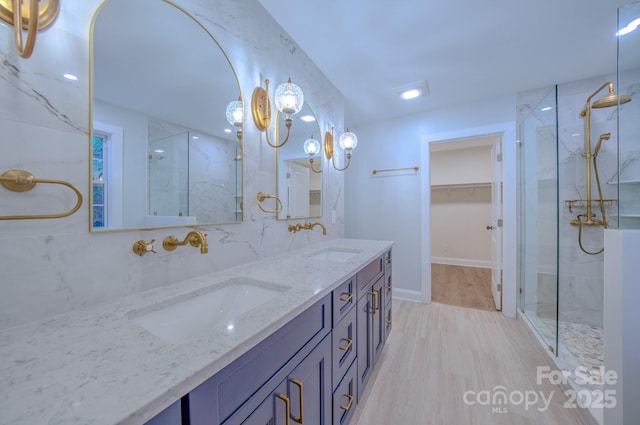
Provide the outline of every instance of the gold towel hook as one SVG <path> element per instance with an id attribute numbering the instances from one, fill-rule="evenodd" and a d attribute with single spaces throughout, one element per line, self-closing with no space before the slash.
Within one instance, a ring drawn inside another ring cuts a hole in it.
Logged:
<path id="1" fill-rule="evenodd" d="M 0 216 L 0 220 L 13 220 L 36 219 L 46 219 L 63 218 L 71 215 L 77 211 L 81 206 L 83 201 L 82 193 L 72 184 L 62 180 L 42 179 L 37 179 L 29 172 L 22 170 L 8 170 L 0 176 L 0 184 L 7 189 L 16 192 L 25 192 L 34 188 L 37 183 L 52 184 L 57 184 L 66 186 L 73 190 L 77 197 L 76 205 L 70 210 L 64 213 L 57 214 L 37 215 Z"/>
<path id="2" fill-rule="evenodd" d="M 53 23 L 58 14 L 60 5 L 58 0 L 23 0 L 29 3 L 27 11 L 23 10 L 22 0 L 0 0 L 0 19 L 14 26 L 14 36 L 16 49 L 19 55 L 24 58 L 29 58 L 33 51 L 35 44 L 37 31 L 44 29 Z M 23 41 L 22 30 L 27 29 L 27 39 L 23 47 Z"/>
<path id="3" fill-rule="evenodd" d="M 279 213 L 283 210 L 283 205 L 281 201 L 277 196 L 273 195 L 269 195 L 262 192 L 257 193 L 257 202 L 259 207 L 263 212 L 268 213 Z M 268 210 L 263 208 L 261 204 L 264 200 L 268 199 L 271 198 L 275 199 L 276 203 L 276 209 L 274 210 Z"/>

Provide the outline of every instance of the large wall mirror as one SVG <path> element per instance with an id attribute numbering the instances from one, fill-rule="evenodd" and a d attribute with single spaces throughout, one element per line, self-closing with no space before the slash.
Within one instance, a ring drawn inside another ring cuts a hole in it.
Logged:
<path id="1" fill-rule="evenodd" d="M 277 194 L 283 205 L 282 211 L 277 214 L 277 219 L 290 219 L 318 217 L 322 217 L 322 154 L 319 124 L 311 108 L 305 103 L 301 111 L 294 116 L 289 139 L 285 145 L 277 149 L 276 157 L 277 179 Z M 287 134 L 283 114 L 277 113 L 276 133 Z"/>
<path id="2" fill-rule="evenodd" d="M 236 121 L 234 127 L 226 119 L 227 104 L 240 98 L 239 82 L 228 59 L 216 41 L 197 21 L 180 8 L 165 0 L 107 0 L 97 12 L 92 29 L 92 88 L 93 92 L 91 146 L 91 231 L 240 222 L 242 218 L 242 122 Z"/>

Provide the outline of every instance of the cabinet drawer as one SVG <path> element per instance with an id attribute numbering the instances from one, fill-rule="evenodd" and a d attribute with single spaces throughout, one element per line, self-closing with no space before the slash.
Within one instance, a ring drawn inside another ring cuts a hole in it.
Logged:
<path id="1" fill-rule="evenodd" d="M 332 337 L 333 342 L 332 347 L 333 377 L 333 389 L 339 383 L 348 368 L 356 357 L 356 334 L 357 330 L 356 325 L 357 310 L 353 307 L 348 314 L 338 325 L 334 327 Z"/>
<path id="2" fill-rule="evenodd" d="M 365 288 L 371 283 L 381 276 L 384 272 L 384 256 L 380 256 L 375 260 L 370 263 L 366 266 L 357 274 L 358 292 L 358 298 L 362 297 L 366 292 Z"/>
<path id="3" fill-rule="evenodd" d="M 331 331 L 331 294 L 327 296 L 292 320 L 280 329 L 195 389 L 189 395 L 189 408 L 191 419 L 191 425 L 217 424 L 223 422 L 238 409 L 296 355 L 300 355 L 303 350 L 308 352 Z"/>
<path id="4" fill-rule="evenodd" d="M 356 365 L 357 362 L 353 362 L 350 366 L 346 374 L 333 394 L 333 425 L 345 425 L 349 423 L 356 409 L 357 380 Z"/>
<path id="5" fill-rule="evenodd" d="M 338 322 L 352 309 L 356 302 L 356 288 L 355 284 L 356 278 L 354 276 L 335 289 L 332 294 L 333 298 L 333 326 L 335 327 Z"/>
<path id="6" fill-rule="evenodd" d="M 390 270 L 385 272 L 385 281 L 383 289 L 384 299 L 385 306 L 391 302 L 392 294 L 392 273 Z"/>
<path id="7" fill-rule="evenodd" d="M 384 322 L 385 330 L 385 342 L 391 331 L 392 327 L 392 302 L 389 300 L 387 304 L 386 303 L 385 312 Z"/>

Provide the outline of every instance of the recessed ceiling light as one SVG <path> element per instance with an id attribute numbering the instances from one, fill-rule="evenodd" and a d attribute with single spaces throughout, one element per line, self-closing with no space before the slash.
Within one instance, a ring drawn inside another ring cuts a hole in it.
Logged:
<path id="1" fill-rule="evenodd" d="M 192 136 L 192 139 L 197 140 L 199 139 L 199 136 Z"/>
<path id="2" fill-rule="evenodd" d="M 303 115 L 305 116 L 301 116 L 300 119 L 305 122 L 312 122 L 316 120 L 314 116 L 310 115 Z"/>
<path id="3" fill-rule="evenodd" d="M 66 73 L 62 75 L 69 80 L 74 81 L 78 80 L 78 77 L 74 75 L 69 73 Z"/>
<path id="4" fill-rule="evenodd" d="M 224 131 L 226 133 L 231 133 L 231 129 L 227 128 L 225 128 Z"/>
<path id="5" fill-rule="evenodd" d="M 411 83 L 395 88 L 396 93 L 404 100 L 414 99 L 420 97 L 429 95 L 429 89 L 428 84 L 426 80 L 422 80 L 415 82 Z"/>
<path id="6" fill-rule="evenodd" d="M 153 151 L 156 153 L 164 153 L 164 150 L 160 149 L 158 149 Z"/>
<path id="7" fill-rule="evenodd" d="M 422 95 L 422 91 L 418 89 L 411 89 L 405 91 L 401 93 L 401 97 L 406 100 L 416 98 Z"/>
<path id="8" fill-rule="evenodd" d="M 636 29 L 640 26 L 640 18 L 638 18 L 629 23 L 628 25 L 621 29 L 616 33 L 616 36 L 622 36 L 628 34 Z"/>
<path id="9" fill-rule="evenodd" d="M 540 110 L 542 111 L 548 111 L 554 108 L 550 107 L 545 107 Z"/>

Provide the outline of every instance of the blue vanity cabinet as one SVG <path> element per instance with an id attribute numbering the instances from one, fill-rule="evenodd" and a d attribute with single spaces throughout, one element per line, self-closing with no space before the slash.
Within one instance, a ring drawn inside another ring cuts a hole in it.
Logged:
<path id="1" fill-rule="evenodd" d="M 366 277 L 373 276 L 373 280 L 363 284 L 360 279 L 362 274 L 358 273 L 359 298 L 357 304 L 357 346 L 358 402 L 363 394 L 376 362 L 384 346 L 386 329 L 385 322 L 385 282 L 383 256 L 372 264 L 380 264 L 380 272 L 372 275 L 371 273 L 365 274 Z"/>
<path id="2" fill-rule="evenodd" d="M 239 411 L 223 424 L 225 425 L 268 425 L 297 423 L 311 425 L 331 425 L 332 418 L 331 411 L 332 402 L 330 381 L 331 377 L 331 339 L 328 335 L 260 404 L 254 411 L 250 412 Z"/>
<path id="3" fill-rule="evenodd" d="M 329 336 L 331 331 L 331 293 L 300 314 L 259 344 L 244 354 L 189 393 L 188 398 L 190 425 L 242 424 L 279 386 L 300 365 L 304 364 L 303 360 L 318 347 L 325 358 L 317 367 L 327 374 L 322 379 L 330 394 L 331 386 L 331 340 Z M 315 384 L 302 385 L 308 389 L 311 399 Z M 298 409 L 298 404 L 292 404 L 292 408 Z M 325 345 L 319 345 L 322 340 L 326 340 Z M 294 391 L 293 395 L 297 403 L 297 395 Z M 290 386 L 285 382 L 288 392 Z M 309 407 L 310 416 L 313 410 Z"/>
<path id="4" fill-rule="evenodd" d="M 347 370 L 343 378 L 338 385 L 333 394 L 333 425 L 347 425 L 355 412 L 356 408 L 358 375 L 357 377 L 357 362 L 354 361 Z"/>
<path id="5" fill-rule="evenodd" d="M 392 253 L 390 249 L 385 255 L 385 282 L 383 290 L 384 294 L 383 298 L 384 300 L 384 329 L 385 327 L 384 338 L 385 342 L 392 329 L 392 286 L 393 288 L 392 279 L 392 263 L 391 259 L 392 257 Z"/>

